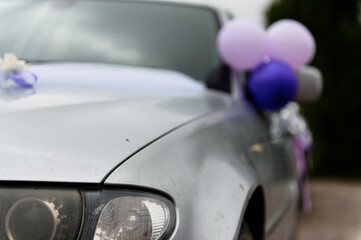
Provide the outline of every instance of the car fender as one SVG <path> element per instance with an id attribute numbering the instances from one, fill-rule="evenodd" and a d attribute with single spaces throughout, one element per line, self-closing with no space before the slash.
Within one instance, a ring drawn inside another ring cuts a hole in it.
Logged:
<path id="1" fill-rule="evenodd" d="M 132 156 L 108 176 L 103 184 L 113 186 L 134 187 L 161 191 L 170 196 L 175 204 L 177 215 L 175 229 L 171 239 L 235 239 L 239 231 L 240 223 L 248 201 L 259 182 L 255 171 L 242 150 L 242 139 L 247 138 L 246 132 L 243 137 L 235 132 L 231 122 L 236 109 L 230 109 L 210 115 L 179 128 L 148 145 Z"/>

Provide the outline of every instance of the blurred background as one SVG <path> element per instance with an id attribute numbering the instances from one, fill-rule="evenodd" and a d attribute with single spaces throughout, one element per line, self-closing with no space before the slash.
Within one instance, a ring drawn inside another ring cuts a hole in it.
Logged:
<path id="1" fill-rule="evenodd" d="M 220 4 L 233 11 L 235 15 L 253 20 L 267 26 L 280 19 L 287 18 L 298 20 L 309 28 L 315 38 L 317 47 L 316 55 L 311 65 L 318 67 L 323 72 L 324 82 L 324 89 L 322 98 L 316 104 L 302 105 L 302 112 L 307 118 L 315 139 L 314 160 L 314 166 L 311 179 L 311 192 L 313 203 L 313 210 L 310 214 L 301 213 L 299 236 L 299 240 L 361 240 L 361 234 L 361 130 L 361 79 L 361 0 L 346 0 L 342 1 L 330 0 L 209 0 L 208 2 Z"/>

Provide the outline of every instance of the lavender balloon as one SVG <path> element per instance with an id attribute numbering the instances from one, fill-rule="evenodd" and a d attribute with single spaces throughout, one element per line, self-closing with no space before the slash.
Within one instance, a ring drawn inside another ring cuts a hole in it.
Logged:
<path id="1" fill-rule="evenodd" d="M 297 76 L 294 70 L 286 64 L 282 62 L 278 61 L 272 61 L 258 67 L 251 75 L 248 82 L 248 91 L 250 95 L 253 102 L 259 107 L 265 110 L 277 111 L 286 106 L 286 104 L 295 99 L 298 89 L 298 85 Z"/>
<path id="2" fill-rule="evenodd" d="M 250 70 L 254 68 L 261 63 L 264 56 L 266 52 L 266 35 L 265 31 L 261 25 L 242 19 L 236 19 L 226 24 L 220 31 L 218 37 L 218 47 L 220 54 L 224 61 L 234 69 L 239 71 Z"/>
<path id="3" fill-rule="evenodd" d="M 271 59 L 275 59 L 283 61 L 287 63 L 295 69 L 298 69 L 299 67 L 308 63 L 313 59 L 315 52 L 316 47 L 315 45 L 315 41 L 310 31 L 303 25 L 298 21 L 286 19 L 287 20 L 281 20 L 276 22 L 269 27 L 267 31 L 267 53 Z"/>

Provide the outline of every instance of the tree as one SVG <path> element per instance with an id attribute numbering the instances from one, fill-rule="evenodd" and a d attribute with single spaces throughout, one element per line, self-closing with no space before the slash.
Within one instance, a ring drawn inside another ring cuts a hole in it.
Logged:
<path id="1" fill-rule="evenodd" d="M 268 25 L 280 19 L 287 18 L 298 20 L 309 28 L 316 40 L 317 52 L 314 61 L 310 64 L 317 67 L 322 71 L 324 79 L 324 92 L 320 101 L 312 105 L 303 106 L 304 113 L 309 122 L 315 137 L 316 148 L 314 156 L 316 174 L 337 176 L 344 175 L 361 176 L 361 29 L 360 16 L 361 0 L 338 1 L 334 0 L 276 0 L 269 8 L 266 13 Z"/>

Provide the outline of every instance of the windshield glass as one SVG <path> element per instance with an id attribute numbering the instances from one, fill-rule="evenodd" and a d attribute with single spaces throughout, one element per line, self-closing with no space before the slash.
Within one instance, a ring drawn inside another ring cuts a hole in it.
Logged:
<path id="1" fill-rule="evenodd" d="M 219 27 L 215 13 L 209 9 L 178 4 L 114 1 L 79 1 L 75 0 L 61 1 L 16 1 L 0 1 L 0 54 L 9 53 L 14 53 L 21 59 L 39 61 L 61 61 L 94 62 L 118 64 L 176 70 L 189 75 L 196 79 L 204 80 L 211 70 L 220 64 L 216 49 L 216 37 Z"/>

